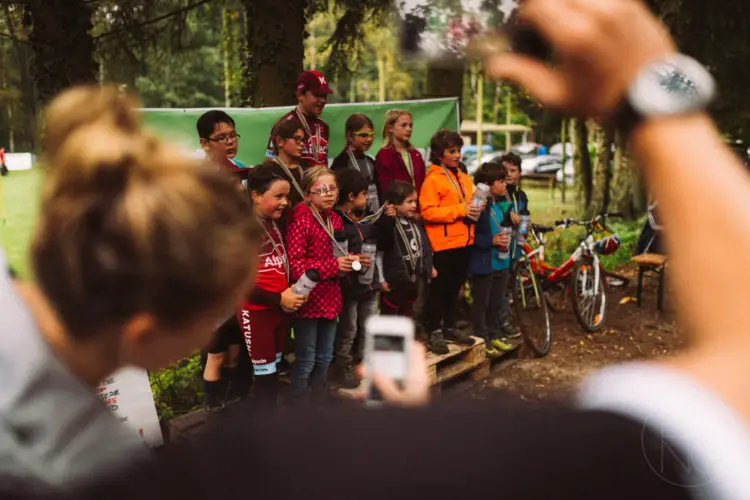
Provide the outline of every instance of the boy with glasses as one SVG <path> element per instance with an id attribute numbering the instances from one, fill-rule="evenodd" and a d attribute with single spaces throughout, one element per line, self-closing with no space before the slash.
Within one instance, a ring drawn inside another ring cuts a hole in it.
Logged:
<path id="1" fill-rule="evenodd" d="M 333 93 L 324 75 L 316 70 L 307 70 L 300 74 L 297 81 L 296 94 L 299 105 L 282 117 L 279 121 L 296 119 L 303 125 L 305 133 L 304 150 L 301 157 L 303 164 L 310 167 L 321 166 L 328 166 L 328 151 L 329 127 L 320 117 L 327 102 L 328 96 Z M 273 138 L 270 139 L 266 156 L 273 157 Z"/>
<path id="2" fill-rule="evenodd" d="M 240 136 L 236 133 L 234 120 L 225 112 L 218 110 L 212 110 L 203 114 L 197 121 L 197 129 L 202 147 L 209 161 L 226 169 L 241 180 L 244 188 L 247 182 L 248 169 L 243 163 L 236 159 Z"/>

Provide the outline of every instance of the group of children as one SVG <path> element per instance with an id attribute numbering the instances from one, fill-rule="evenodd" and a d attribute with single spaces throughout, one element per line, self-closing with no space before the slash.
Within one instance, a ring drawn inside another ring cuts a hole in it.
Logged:
<path id="1" fill-rule="evenodd" d="M 253 397 L 272 405 L 277 396 L 279 372 L 289 340 L 293 340 L 294 363 L 291 369 L 291 393 L 294 398 L 326 398 L 330 366 L 334 362 L 338 379 L 346 389 L 358 386 L 355 367 L 362 362 L 364 322 L 372 314 L 415 316 L 422 302 L 420 321 L 427 335 L 426 344 L 436 355 L 449 353 L 447 341 L 469 345 L 475 340 L 457 327 L 457 312 L 460 295 L 469 276 L 473 301 L 472 322 L 475 336 L 484 337 L 489 356 L 511 348 L 519 335 L 507 320 L 511 251 L 500 251 L 513 246 L 512 236 L 502 226 L 517 225 L 528 201 L 518 186 L 521 159 L 511 153 L 478 169 L 473 182 L 459 163 L 462 138 L 454 131 L 440 130 L 430 139 L 431 165 L 427 169 L 420 153 L 411 146 L 412 116 L 405 110 L 388 111 L 383 130 L 384 145 L 374 159 L 367 155 L 375 134 L 372 121 L 363 114 L 350 115 L 345 128 L 347 146 L 329 167 L 317 162 L 313 166 L 302 158 L 307 132 L 303 123 L 293 117 L 280 120 L 272 130 L 269 157 L 261 164 L 247 169 L 235 159 L 239 137 L 230 116 L 215 110 L 202 115 L 197 128 L 209 161 L 238 175 L 254 205 L 262 235 L 254 289 L 237 314 L 218 329 L 215 342 L 208 350 L 204 375 L 208 407 L 215 408 L 247 392 L 248 385 L 237 376 L 242 343 L 246 346 L 254 370 Z M 490 186 L 490 195 L 482 206 L 471 202 L 476 182 Z"/>

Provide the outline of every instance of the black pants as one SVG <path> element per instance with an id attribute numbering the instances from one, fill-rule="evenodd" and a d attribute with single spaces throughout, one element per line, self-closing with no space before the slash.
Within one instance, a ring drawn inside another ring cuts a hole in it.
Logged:
<path id="1" fill-rule="evenodd" d="M 474 335 L 479 336 L 488 341 L 502 336 L 501 326 L 507 321 L 508 311 L 508 284 L 511 272 L 507 269 L 500 271 L 496 271 L 489 275 L 479 275 L 473 276 L 471 281 L 472 305 L 471 318 Z"/>
<path id="2" fill-rule="evenodd" d="M 439 251 L 434 254 L 434 266 L 438 273 L 437 277 L 431 281 L 425 306 L 426 331 L 431 333 L 441 328 L 447 330 L 456 328 L 459 291 L 466 280 L 469 255 L 469 247 Z"/>
<path id="3" fill-rule="evenodd" d="M 396 315 L 412 317 L 414 313 L 414 307 L 418 297 L 418 290 L 416 285 L 408 284 L 404 284 L 389 292 L 382 292 L 380 298 L 381 299 L 380 306 L 382 315 Z"/>

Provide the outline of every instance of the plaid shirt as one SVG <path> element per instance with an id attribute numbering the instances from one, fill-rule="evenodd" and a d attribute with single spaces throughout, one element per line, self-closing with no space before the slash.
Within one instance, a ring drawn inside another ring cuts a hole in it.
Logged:
<path id="1" fill-rule="evenodd" d="M 304 203 L 300 203 L 293 211 L 290 223 L 287 230 L 286 242 L 290 268 L 291 281 L 296 282 L 306 270 L 316 268 L 320 275 L 320 281 L 310 294 L 308 302 L 297 312 L 296 317 L 303 318 L 317 318 L 334 319 L 342 312 L 342 296 L 339 278 L 338 260 L 333 255 L 333 244 L 330 237 L 313 216 L 310 208 Z M 335 232 L 345 229 L 340 216 L 330 212 L 323 214 L 324 220 L 330 217 Z"/>

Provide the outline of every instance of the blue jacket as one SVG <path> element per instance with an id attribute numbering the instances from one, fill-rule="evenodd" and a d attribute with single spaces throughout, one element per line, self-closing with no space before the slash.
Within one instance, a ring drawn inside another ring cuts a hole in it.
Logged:
<path id="1" fill-rule="evenodd" d="M 529 210 L 528 205 L 528 198 L 525 192 L 520 187 L 509 185 L 508 188 L 508 193 L 511 203 L 510 208 L 512 212 L 520 215 L 525 210 Z M 518 259 L 524 250 L 517 243 L 514 237 L 511 244 L 511 246 L 513 259 Z"/>
<path id="2" fill-rule="evenodd" d="M 487 275 L 491 274 L 492 268 L 492 256 L 493 250 L 492 239 L 491 218 L 490 213 L 492 204 L 488 202 L 484 210 L 481 214 L 475 225 L 475 236 L 474 245 L 471 247 L 469 265 L 468 271 L 470 275 Z"/>
<path id="3" fill-rule="evenodd" d="M 489 215 L 491 232 L 492 236 L 500 233 L 498 224 L 501 224 L 504 219 L 511 208 L 510 205 L 506 199 L 500 198 L 493 203 L 488 205 L 495 216 L 494 219 Z M 501 271 L 509 268 L 511 260 L 510 256 L 506 259 L 500 260 L 498 257 L 498 253 L 495 249 L 491 250 L 492 266 L 492 271 Z M 511 241 L 511 246 L 514 244 Z"/>

